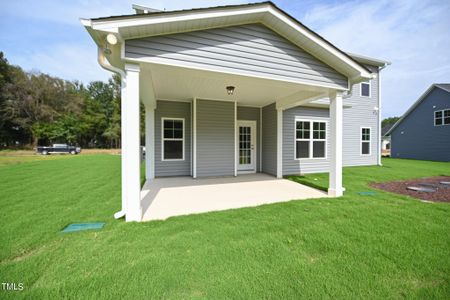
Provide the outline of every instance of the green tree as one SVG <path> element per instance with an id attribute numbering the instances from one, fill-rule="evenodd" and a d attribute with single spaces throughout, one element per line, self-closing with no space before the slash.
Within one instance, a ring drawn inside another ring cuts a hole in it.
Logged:
<path id="1" fill-rule="evenodd" d="M 383 129 L 386 126 L 392 125 L 396 123 L 400 118 L 401 117 L 388 117 L 390 118 L 386 118 L 382 120 L 382 125 L 381 125 Z"/>

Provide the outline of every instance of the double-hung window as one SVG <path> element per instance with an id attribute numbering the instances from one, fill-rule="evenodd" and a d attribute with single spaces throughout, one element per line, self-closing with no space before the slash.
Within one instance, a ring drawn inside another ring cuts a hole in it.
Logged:
<path id="1" fill-rule="evenodd" d="M 434 113 L 434 124 L 435 126 L 446 125 L 450 125 L 450 109 L 444 109 L 446 110 L 442 110 L 436 111 Z"/>
<path id="2" fill-rule="evenodd" d="M 163 135 L 162 144 L 162 160 L 184 160 L 184 119 L 166 118 L 162 118 L 162 137 Z"/>
<path id="3" fill-rule="evenodd" d="M 371 137 L 371 128 L 366 127 L 362 127 L 364 128 L 361 128 L 361 155 L 370 155 Z"/>
<path id="4" fill-rule="evenodd" d="M 370 81 L 366 81 L 368 82 L 361 82 L 360 85 L 360 95 L 366 97 L 370 97 Z"/>
<path id="5" fill-rule="evenodd" d="M 295 135 L 295 159 L 314 158 L 326 158 L 326 121 L 301 120 L 296 120 Z"/>

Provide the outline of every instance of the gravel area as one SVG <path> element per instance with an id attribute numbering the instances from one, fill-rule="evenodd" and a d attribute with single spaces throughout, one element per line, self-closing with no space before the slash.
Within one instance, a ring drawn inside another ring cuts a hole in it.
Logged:
<path id="1" fill-rule="evenodd" d="M 387 182 L 383 183 L 374 183 L 370 184 L 370 186 L 387 191 L 399 194 L 407 195 L 416 198 L 428 201 L 441 202 L 450 202 L 450 185 L 444 185 L 439 182 L 450 182 L 450 177 L 446 176 L 441 176 L 439 177 L 432 177 L 416 179 L 401 181 Z M 420 187 L 428 189 L 432 188 L 436 190 L 436 192 L 420 192 L 407 189 L 409 187 Z"/>

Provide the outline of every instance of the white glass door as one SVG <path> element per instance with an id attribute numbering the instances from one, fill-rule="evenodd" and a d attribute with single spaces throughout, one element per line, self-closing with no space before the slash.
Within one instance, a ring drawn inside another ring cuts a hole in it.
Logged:
<path id="1" fill-rule="evenodd" d="M 256 170 L 256 121 L 238 121 L 237 131 L 237 149 L 238 171 L 255 172 Z"/>

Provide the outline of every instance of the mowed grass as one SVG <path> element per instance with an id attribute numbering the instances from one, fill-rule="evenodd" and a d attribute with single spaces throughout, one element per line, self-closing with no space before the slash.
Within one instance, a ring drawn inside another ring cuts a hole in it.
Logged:
<path id="1" fill-rule="evenodd" d="M 219 299 L 232 298 L 249 299 L 272 298 L 341 298 L 401 298 L 448 299 L 450 292 L 450 205 L 446 203 L 425 203 L 408 197 L 377 191 L 376 196 L 358 196 L 357 191 L 369 191 L 368 182 L 450 174 L 450 164 L 403 160 L 385 159 L 383 167 L 364 167 L 346 168 L 344 174 L 345 196 L 338 199 L 315 199 L 181 217 L 146 223 L 126 223 L 112 218 L 113 213 L 120 209 L 120 157 L 109 155 L 81 156 L 0 166 L 0 282 L 24 283 L 24 290 L 20 292 L 0 291 L 0 298 L 97 299 L 202 298 Z M 63 234 L 58 232 L 70 222 L 106 221 L 104 230 Z M 327 181 L 326 174 L 291 178 L 325 188 Z"/>

